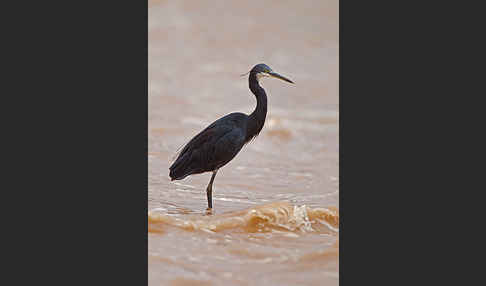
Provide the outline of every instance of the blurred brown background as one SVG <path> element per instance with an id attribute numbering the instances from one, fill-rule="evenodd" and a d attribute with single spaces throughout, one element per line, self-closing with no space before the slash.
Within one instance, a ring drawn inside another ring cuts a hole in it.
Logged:
<path id="1" fill-rule="evenodd" d="M 249 71 L 255 64 L 265 63 L 275 71 L 293 80 L 296 86 L 272 79 L 264 79 L 262 84 L 268 95 L 268 112 L 265 126 L 258 138 L 246 146 L 234 160 L 220 170 L 214 184 L 214 203 L 217 213 L 228 213 L 281 200 L 296 206 L 304 205 L 315 208 L 338 207 L 339 185 L 338 67 L 339 54 L 338 1 L 158 1 L 149 1 L 149 65 L 149 210 L 158 209 L 168 214 L 184 217 L 189 214 L 199 215 L 203 213 L 207 203 L 204 191 L 211 174 L 191 176 L 182 181 L 170 182 L 168 175 L 170 160 L 178 148 L 213 121 L 231 112 L 251 113 L 257 102 L 248 88 L 248 78 L 239 76 Z M 210 257 L 196 249 L 208 239 L 220 241 L 212 235 L 193 233 L 189 235 L 168 227 L 163 234 L 149 234 L 149 282 L 155 285 L 338 285 L 338 255 L 336 249 L 337 235 L 324 233 L 311 235 L 295 232 L 297 242 L 274 235 L 271 243 L 263 238 L 256 244 L 241 244 L 240 256 L 222 247 L 215 247 Z M 306 260 L 305 264 L 291 258 L 293 254 L 317 258 Z M 275 268 L 275 260 L 290 263 L 282 268 Z M 266 276 L 250 275 L 256 269 L 266 272 Z M 191 249 L 191 253 L 181 254 L 182 247 Z M 195 237 L 201 240 L 189 248 Z M 231 269 L 240 269 L 241 278 Z M 274 257 L 274 253 L 280 253 L 279 260 Z M 217 273 L 230 272 L 224 277 Z M 223 257 L 221 262 L 212 256 Z"/>

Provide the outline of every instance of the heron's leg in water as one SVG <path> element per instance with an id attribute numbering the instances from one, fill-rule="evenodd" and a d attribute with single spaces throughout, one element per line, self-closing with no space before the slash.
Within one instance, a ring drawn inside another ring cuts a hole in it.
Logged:
<path id="1" fill-rule="evenodd" d="M 210 209 L 212 209 L 212 187 L 214 179 L 218 171 L 218 169 L 216 169 L 213 173 L 209 183 L 207 187 L 207 191 L 208 207 Z"/>

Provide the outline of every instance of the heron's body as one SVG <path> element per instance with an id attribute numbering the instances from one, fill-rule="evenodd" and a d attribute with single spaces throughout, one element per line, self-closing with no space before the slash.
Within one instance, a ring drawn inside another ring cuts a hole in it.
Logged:
<path id="1" fill-rule="evenodd" d="M 220 168 L 232 160 L 245 144 L 247 120 L 248 116 L 242 113 L 232 113 L 216 121 L 198 134 L 182 149 L 177 159 L 170 168 L 170 176 L 172 180 L 178 180 L 183 179 L 189 175 L 212 171 Z"/>
<path id="2" fill-rule="evenodd" d="M 208 207 L 212 209 L 212 184 L 218 169 L 222 167 L 232 160 L 239 152 L 245 144 L 258 135 L 263 127 L 265 121 L 267 110 L 267 97 L 265 91 L 259 84 L 259 79 L 263 74 L 267 74 L 291 82 L 291 81 L 275 73 L 266 65 L 261 64 L 256 66 L 250 71 L 249 80 L 249 86 L 257 100 L 257 105 L 254 111 L 249 115 L 241 113 L 231 113 L 217 120 L 203 130 L 189 141 L 180 152 L 177 158 L 169 168 L 171 180 L 180 180 L 192 174 L 198 174 L 206 172 L 213 172 L 210 182 L 207 189 L 208 203 Z"/>

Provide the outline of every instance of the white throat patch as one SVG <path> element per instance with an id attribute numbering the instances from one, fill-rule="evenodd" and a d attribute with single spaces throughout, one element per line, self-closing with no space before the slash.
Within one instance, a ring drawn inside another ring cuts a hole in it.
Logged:
<path id="1" fill-rule="evenodd" d="M 270 76 L 266 73 L 257 73 L 256 76 L 258 81 L 259 81 L 263 78 L 265 77 L 269 77 Z"/>

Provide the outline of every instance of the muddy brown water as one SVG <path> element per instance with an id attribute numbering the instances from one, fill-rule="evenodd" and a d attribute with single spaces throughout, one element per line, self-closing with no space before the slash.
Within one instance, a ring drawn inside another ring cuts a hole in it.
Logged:
<path id="1" fill-rule="evenodd" d="M 338 285 L 339 277 L 339 203 L 338 48 L 338 1 L 263 1 L 149 1 L 149 111 L 148 182 L 149 230 L 148 239 L 149 285 Z M 295 81 L 296 86 L 274 79 L 264 79 L 262 84 L 268 95 L 267 121 L 259 136 L 243 148 L 236 158 L 218 172 L 213 187 L 214 214 L 206 215 L 206 189 L 211 173 L 190 176 L 183 180 L 171 182 L 168 176 L 168 167 L 176 151 L 198 132 L 218 118 L 232 112 L 250 113 L 257 103 L 248 88 L 248 77 L 239 77 L 258 63 L 266 63 L 277 72 Z"/>

